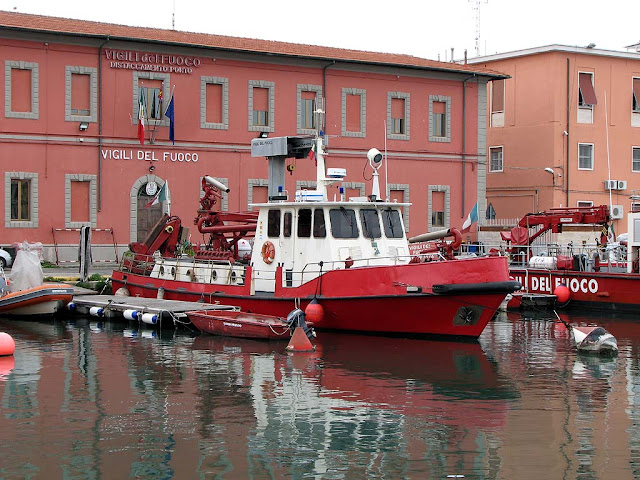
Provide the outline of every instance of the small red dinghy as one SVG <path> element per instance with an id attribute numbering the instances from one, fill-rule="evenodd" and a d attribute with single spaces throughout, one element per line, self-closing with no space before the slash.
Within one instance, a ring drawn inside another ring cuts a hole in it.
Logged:
<path id="1" fill-rule="evenodd" d="M 185 312 L 189 319 L 201 332 L 225 336 L 271 340 L 290 340 L 291 335 L 297 324 L 281 317 L 234 311 L 201 310 Z"/>

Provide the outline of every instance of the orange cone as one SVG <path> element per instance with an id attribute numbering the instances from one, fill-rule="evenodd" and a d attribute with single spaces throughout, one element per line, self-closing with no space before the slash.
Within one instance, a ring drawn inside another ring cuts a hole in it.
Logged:
<path id="1" fill-rule="evenodd" d="M 302 327 L 296 327 L 288 345 L 287 344 L 286 350 L 289 352 L 312 352 L 316 349 L 311 343 L 304 331 Z"/>

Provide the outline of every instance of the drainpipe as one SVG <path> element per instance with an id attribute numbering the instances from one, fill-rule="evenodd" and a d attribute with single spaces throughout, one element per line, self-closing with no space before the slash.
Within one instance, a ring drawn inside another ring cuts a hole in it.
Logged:
<path id="1" fill-rule="evenodd" d="M 101 203 L 102 197 L 101 193 L 102 173 L 102 156 L 101 152 L 102 146 L 102 56 L 103 48 L 110 40 L 109 36 L 107 36 L 105 41 L 99 46 L 98 53 L 98 132 L 98 164 L 97 187 L 97 209 L 99 213 L 101 210 Z"/>
<path id="2" fill-rule="evenodd" d="M 564 172 L 564 187 L 566 199 L 565 204 L 565 208 L 569 207 L 569 163 L 570 159 L 569 155 L 570 151 L 570 123 L 571 91 L 571 77 L 570 58 L 567 56 L 567 106 L 566 110 L 567 114 L 567 120 L 566 118 L 567 125 L 566 129 L 567 133 L 566 140 L 566 158 Z"/>
<path id="3" fill-rule="evenodd" d="M 323 67 L 323 84 L 324 106 L 324 114 L 322 118 L 322 122 L 323 124 L 321 129 L 326 135 L 326 129 L 327 107 L 327 101 L 326 78 L 326 73 L 328 68 L 335 65 L 336 61 L 333 59 L 332 63 L 328 64 Z"/>
<path id="4" fill-rule="evenodd" d="M 474 75 L 463 80 L 462 105 L 462 175 L 461 179 L 462 183 L 462 193 L 461 214 L 461 218 L 464 218 L 466 209 L 465 207 L 466 201 L 466 135 L 466 82 L 470 80 L 475 77 L 475 73 Z"/>

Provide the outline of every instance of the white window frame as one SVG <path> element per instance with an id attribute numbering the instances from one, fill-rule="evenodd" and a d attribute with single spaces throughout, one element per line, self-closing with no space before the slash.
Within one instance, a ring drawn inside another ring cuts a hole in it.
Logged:
<path id="1" fill-rule="evenodd" d="M 496 145 L 494 146 L 490 146 L 489 149 L 489 160 L 488 158 L 489 172 L 492 173 L 499 173 L 504 171 L 504 146 L 502 145 Z M 500 163 L 500 169 L 493 169 L 492 154 L 492 150 L 494 150 L 495 149 L 500 149 L 501 156 Z"/>
<path id="2" fill-rule="evenodd" d="M 593 143 L 578 143 L 577 154 L 577 162 L 578 170 L 588 171 L 592 171 L 594 170 L 595 156 L 595 148 Z M 591 166 L 590 168 L 582 167 L 581 168 L 580 161 L 580 150 L 581 146 L 590 146 L 591 148 L 591 159 L 590 157 Z"/>
<path id="3" fill-rule="evenodd" d="M 584 201 L 578 200 L 576 203 L 576 207 L 581 208 L 588 208 L 593 207 L 594 203 L 593 201 Z"/>
<path id="4" fill-rule="evenodd" d="M 640 173 L 640 146 L 632 146 L 632 163 L 631 168 L 632 172 L 636 173 Z M 637 169 L 636 166 L 636 161 L 635 156 L 637 151 Z"/>

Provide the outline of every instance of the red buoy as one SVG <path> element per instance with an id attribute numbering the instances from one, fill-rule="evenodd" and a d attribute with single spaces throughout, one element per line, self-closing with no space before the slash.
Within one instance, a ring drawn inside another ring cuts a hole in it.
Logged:
<path id="1" fill-rule="evenodd" d="M 570 291 L 568 287 L 562 284 L 560 285 L 559 285 L 554 289 L 553 294 L 556 295 L 558 303 L 563 304 L 569 301 L 571 292 Z"/>
<path id="2" fill-rule="evenodd" d="M 305 315 L 307 321 L 313 324 L 318 324 L 322 321 L 324 314 L 324 310 L 321 304 L 314 298 L 307 306 L 305 309 Z"/>
<path id="3" fill-rule="evenodd" d="M 0 332 L 0 356 L 4 356 L 13 355 L 15 351 L 15 343 L 12 337 L 8 334 L 4 332 Z"/>
<path id="4" fill-rule="evenodd" d="M 311 343 L 309 339 L 305 333 L 303 327 L 296 327 L 288 345 L 287 344 L 286 350 L 289 352 L 312 352 L 316 349 Z"/>

